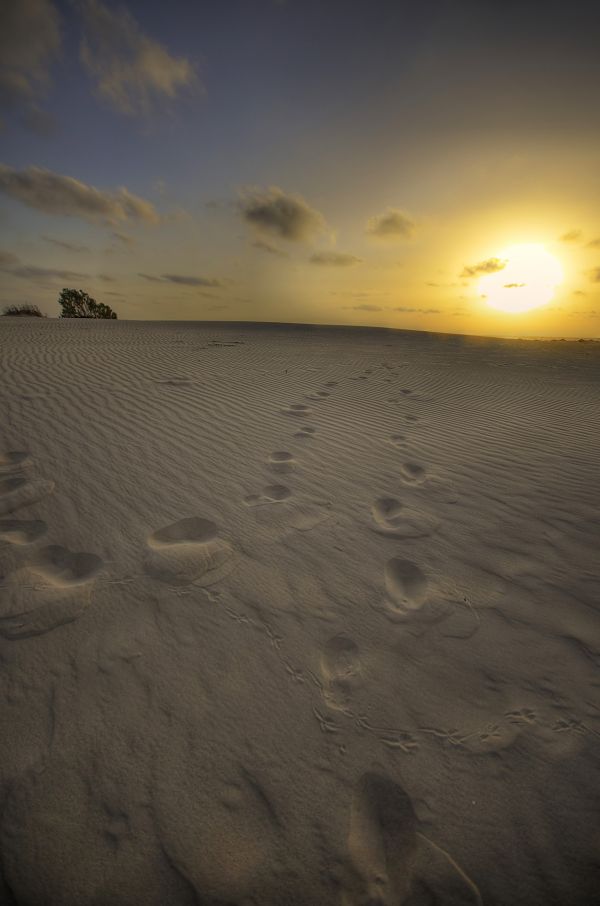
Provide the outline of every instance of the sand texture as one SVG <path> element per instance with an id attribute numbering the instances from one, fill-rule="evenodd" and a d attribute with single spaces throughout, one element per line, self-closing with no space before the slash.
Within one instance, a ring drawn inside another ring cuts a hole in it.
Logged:
<path id="1" fill-rule="evenodd" d="M 391 331 L 241 325 L 7 320 L 0 322 L 0 707 L 1 905 L 34 906 L 582 906 L 600 903 L 600 637 L 598 572 L 600 529 L 600 344 L 487 340 Z"/>

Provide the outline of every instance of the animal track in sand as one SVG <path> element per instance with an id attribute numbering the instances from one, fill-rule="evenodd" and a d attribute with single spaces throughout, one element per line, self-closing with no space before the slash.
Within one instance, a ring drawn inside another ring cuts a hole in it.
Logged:
<path id="1" fill-rule="evenodd" d="M 459 903 L 463 906 L 480 906 L 482 901 L 478 889 L 447 853 L 417 831 L 418 821 L 410 798 L 402 786 L 384 775 L 373 771 L 363 775 L 357 784 L 351 805 L 348 847 L 351 869 L 343 886 L 342 906 L 399 906 L 404 903 Z"/>
<path id="2" fill-rule="evenodd" d="M 87 608 L 91 597 L 92 581 L 103 566 L 103 560 L 95 554 L 84 552 L 73 552 L 59 545 L 50 545 L 38 551 L 37 557 L 10 578 L 4 596 L 5 603 L 0 616 L 0 633 L 9 639 L 25 638 L 45 633 L 59 626 L 74 620 Z M 33 574 L 34 582 L 28 582 L 25 578 L 26 573 Z"/>
<path id="3" fill-rule="evenodd" d="M 290 498 L 292 493 L 290 489 L 284 485 L 270 485 L 262 489 L 263 490 L 258 494 L 249 495 L 244 498 L 244 502 L 249 506 L 255 506 L 278 503 L 284 502 Z"/>
<path id="4" fill-rule="evenodd" d="M 42 537 L 47 531 L 47 524 L 41 520 L 21 521 L 13 519 L 0 520 L 0 539 L 16 545 L 25 545 L 30 544 Z"/>
<path id="5" fill-rule="evenodd" d="M 351 692 L 361 681 L 361 665 L 358 647 L 352 640 L 340 634 L 332 638 L 326 643 L 321 656 L 321 673 L 324 681 L 323 692 L 323 697 L 327 705 L 337 710 L 347 711 Z"/>
<path id="6" fill-rule="evenodd" d="M 292 471 L 295 465 L 295 460 L 293 454 L 288 451 L 275 451 L 268 456 L 268 464 L 272 471 L 279 473 L 287 473 Z"/>
<path id="7" fill-rule="evenodd" d="M 401 467 L 402 476 L 407 483 L 420 484 L 424 482 L 427 476 L 425 468 L 419 464 L 414 462 L 405 462 Z"/>
<path id="8" fill-rule="evenodd" d="M 209 585 L 223 577 L 229 570 L 233 550 L 229 542 L 218 537 L 218 527 L 213 521 L 199 517 L 188 517 L 180 520 L 154 532 L 148 539 L 148 551 L 145 563 L 145 571 L 154 578 L 171 585 L 188 585 L 194 583 L 201 585 Z"/>
<path id="9" fill-rule="evenodd" d="M 290 404 L 287 408 L 280 410 L 283 414 L 295 416 L 308 416 L 311 412 L 311 408 L 303 404 Z"/>
<path id="10" fill-rule="evenodd" d="M 394 498 L 378 498 L 374 503 L 371 509 L 376 531 L 382 534 L 405 538 L 416 538 L 429 536 L 436 529 L 438 524 L 433 518 L 421 513 L 413 507 L 406 506 Z"/>
<path id="11" fill-rule="evenodd" d="M 8 514 L 37 502 L 52 493 L 55 484 L 51 481 L 39 480 L 30 481 L 22 475 L 12 475 L 0 480 L 0 515 Z"/>

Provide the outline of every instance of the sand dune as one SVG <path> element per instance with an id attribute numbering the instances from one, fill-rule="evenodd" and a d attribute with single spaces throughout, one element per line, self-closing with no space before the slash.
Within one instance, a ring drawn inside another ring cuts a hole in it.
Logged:
<path id="1" fill-rule="evenodd" d="M 271 906 L 428 906 L 434 904 L 581 906 L 600 902 L 600 625 L 598 611 L 600 348 L 597 344 L 518 342 L 342 328 L 8 319 L 0 323 L 2 430 L 0 438 L 1 904 L 25 906 Z"/>

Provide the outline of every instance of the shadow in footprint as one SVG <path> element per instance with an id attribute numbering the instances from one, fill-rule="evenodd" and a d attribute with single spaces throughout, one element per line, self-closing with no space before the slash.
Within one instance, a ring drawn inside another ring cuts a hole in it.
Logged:
<path id="1" fill-rule="evenodd" d="M 291 472 L 294 468 L 295 462 L 293 454 L 287 451 L 275 451 L 268 456 L 268 464 L 271 470 L 274 472 L 282 474 Z"/>
<path id="2" fill-rule="evenodd" d="M 4 519 L 0 521 L 0 539 L 16 545 L 26 545 L 34 542 L 44 535 L 47 531 L 47 527 L 46 523 L 40 520 L 24 521 L 13 519 Z"/>
<path id="3" fill-rule="evenodd" d="M 262 489 L 260 494 L 247 495 L 244 499 L 244 502 L 248 507 L 273 504 L 284 502 L 291 497 L 291 491 L 286 485 L 269 485 Z"/>
<path id="4" fill-rule="evenodd" d="M 35 503 L 52 493 L 55 484 L 50 481 L 40 480 L 30 481 L 21 475 L 13 475 L 0 481 L 0 516 L 14 512 L 19 509 Z"/>

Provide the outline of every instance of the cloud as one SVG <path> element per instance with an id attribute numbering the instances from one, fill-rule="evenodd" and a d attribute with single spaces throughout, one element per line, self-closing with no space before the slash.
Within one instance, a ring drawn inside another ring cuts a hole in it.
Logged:
<path id="1" fill-rule="evenodd" d="M 392 309 L 394 311 L 408 313 L 435 314 L 441 313 L 441 309 L 431 308 L 426 309 L 422 308 L 407 307 L 399 306 Z"/>
<path id="2" fill-rule="evenodd" d="M 111 236 L 116 240 L 124 245 L 128 248 L 132 248 L 136 244 L 134 239 L 130 236 L 119 231 L 112 231 Z"/>
<path id="3" fill-rule="evenodd" d="M 164 274 L 157 276 L 142 273 L 137 274 L 148 281 L 164 283 L 171 283 L 195 287 L 222 287 L 225 283 L 219 279 L 191 276 L 187 276 L 172 274 Z"/>
<path id="4" fill-rule="evenodd" d="M 362 259 L 350 254 L 335 252 L 317 252 L 312 255 L 309 260 L 313 265 L 340 267 L 352 266 L 361 262 Z"/>
<path id="5" fill-rule="evenodd" d="M 366 228 L 366 232 L 370 235 L 380 239 L 407 239 L 411 237 L 415 230 L 416 226 L 412 219 L 405 213 L 398 209 L 389 207 L 384 213 L 373 217 L 368 220 Z"/>
<path id="6" fill-rule="evenodd" d="M 600 249 L 600 238 L 596 238 L 596 239 L 591 240 L 586 244 L 586 248 L 596 249 Z"/>
<path id="7" fill-rule="evenodd" d="M 0 270 L 4 270 L 18 263 L 19 259 L 17 256 L 12 253 L 0 250 Z"/>
<path id="8" fill-rule="evenodd" d="M 559 236 L 559 240 L 563 242 L 575 242 L 581 240 L 583 235 L 582 231 L 579 229 L 573 229 Z"/>
<path id="9" fill-rule="evenodd" d="M 39 211 L 53 215 L 78 217 L 93 223 L 112 224 L 122 221 L 135 220 L 155 224 L 160 221 L 159 215 L 151 203 L 131 193 L 123 186 L 114 192 L 102 191 L 71 177 L 65 176 L 38 167 L 29 167 L 20 171 L 0 163 L 0 191 Z"/>
<path id="10" fill-rule="evenodd" d="M 514 282 L 512 283 L 505 284 L 504 283 L 503 288 L 520 288 L 526 286 L 526 284 L 521 282 L 522 283 L 518 283 Z"/>
<path id="11" fill-rule="evenodd" d="M 84 35 L 80 50 L 81 61 L 96 82 L 98 94 L 120 113 L 131 115 L 151 113 L 159 100 L 173 100 L 182 89 L 200 87 L 193 65 L 186 57 L 174 57 L 159 43 L 143 33 L 136 21 L 126 9 L 112 9 L 97 0 L 82 0 L 79 4 L 83 19 Z"/>
<path id="12" fill-rule="evenodd" d="M 600 283 L 600 267 L 596 267 L 587 272 L 591 282 Z"/>
<path id="13" fill-rule="evenodd" d="M 5 109 L 15 111 L 25 126 L 38 134 L 46 134 L 52 129 L 53 119 L 39 108 L 38 101 L 45 95 L 50 83 L 49 71 L 51 64 L 57 56 L 61 45 L 60 21 L 58 10 L 50 0 L 3 0 L 0 4 L 0 105 Z"/>
<path id="14" fill-rule="evenodd" d="M 253 247 L 279 257 L 290 257 L 287 253 L 268 242 L 264 240 L 258 239 L 252 243 Z"/>
<path id="15" fill-rule="evenodd" d="M 373 304 L 365 303 L 360 305 L 352 306 L 345 306 L 344 308 L 347 310 L 363 311 L 374 312 L 380 312 L 384 310 L 382 307 Z"/>
<path id="16" fill-rule="evenodd" d="M 298 195 L 285 193 L 277 187 L 270 187 L 265 190 L 258 188 L 242 189 L 238 206 L 243 219 L 260 232 L 274 235 L 289 241 L 307 241 L 326 228 L 323 216 L 315 209 L 310 207 L 304 199 Z"/>
<path id="17" fill-rule="evenodd" d="M 98 274 L 96 275 L 98 279 L 104 282 L 116 282 L 116 278 L 113 277 L 108 275 L 102 274 Z"/>
<path id="18" fill-rule="evenodd" d="M 583 296 L 587 295 L 587 293 L 583 291 L 579 290 L 574 290 L 572 294 L 574 295 Z"/>
<path id="19" fill-rule="evenodd" d="M 494 273 L 499 271 L 505 268 L 507 261 L 493 257 L 471 266 L 465 266 L 460 275 L 463 278 L 470 278 L 478 275 Z"/>
<path id="20" fill-rule="evenodd" d="M 21 265 L 3 269 L 16 277 L 26 279 L 49 278 L 59 278 L 62 280 L 68 280 L 76 278 L 89 278 L 89 274 L 65 270 L 39 267 L 28 265 Z"/>
<path id="21" fill-rule="evenodd" d="M 80 253 L 85 252 L 89 252 L 90 250 L 87 246 L 66 240 L 57 239 L 43 234 L 42 239 L 47 242 L 71 252 Z"/>

